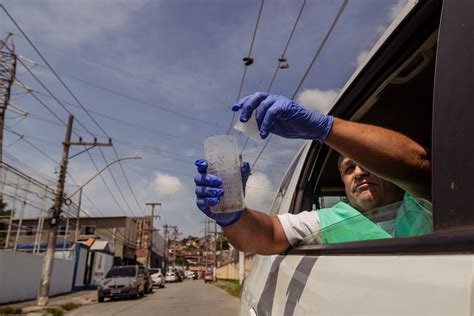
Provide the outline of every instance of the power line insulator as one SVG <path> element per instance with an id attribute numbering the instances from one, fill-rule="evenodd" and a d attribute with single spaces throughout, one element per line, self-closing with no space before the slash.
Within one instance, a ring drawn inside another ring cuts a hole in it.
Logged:
<path id="1" fill-rule="evenodd" d="M 245 66 L 248 66 L 253 64 L 254 63 L 254 59 L 250 57 L 245 57 L 241 60 L 243 60 Z"/>
<path id="2" fill-rule="evenodd" d="M 285 69 L 289 68 L 289 65 L 286 58 L 284 57 L 280 57 L 279 59 L 278 57 L 279 64 L 279 68 L 281 69 Z"/>

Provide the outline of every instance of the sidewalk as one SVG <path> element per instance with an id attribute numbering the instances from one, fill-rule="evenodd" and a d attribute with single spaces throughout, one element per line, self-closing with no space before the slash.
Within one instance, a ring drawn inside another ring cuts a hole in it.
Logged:
<path id="1" fill-rule="evenodd" d="M 48 308 L 56 308 L 61 306 L 67 304 L 87 305 L 92 304 L 97 302 L 97 290 L 85 290 L 83 291 L 75 292 L 57 296 L 49 299 Z M 17 303 L 8 304 L 0 305 L 0 308 L 3 307 L 9 306 L 13 308 L 18 308 L 22 309 L 22 312 L 28 314 L 40 315 L 44 314 L 43 309 L 36 306 L 36 300 L 30 300 Z"/>

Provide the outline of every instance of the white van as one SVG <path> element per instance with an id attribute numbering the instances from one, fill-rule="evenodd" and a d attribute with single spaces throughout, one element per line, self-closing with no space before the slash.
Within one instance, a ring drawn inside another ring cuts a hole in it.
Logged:
<path id="1" fill-rule="evenodd" d="M 432 179 L 433 233 L 423 236 L 321 244 L 314 240 L 308 240 L 284 254 L 271 256 L 258 256 L 252 272 L 244 282 L 240 315 L 473 315 L 474 309 L 474 80 L 474 0 L 421 0 L 410 1 L 372 50 L 366 64 L 358 69 L 342 90 L 330 113 L 341 118 L 378 125 L 402 132 L 432 150 Z M 336 155 L 327 146 L 314 142 L 307 142 L 296 156 L 281 184 L 271 210 L 272 214 L 296 213 L 321 207 L 326 207 L 345 196 L 336 165 Z"/>

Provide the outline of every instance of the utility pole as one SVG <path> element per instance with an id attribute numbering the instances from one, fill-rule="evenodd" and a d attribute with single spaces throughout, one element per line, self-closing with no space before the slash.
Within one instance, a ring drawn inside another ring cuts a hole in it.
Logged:
<path id="1" fill-rule="evenodd" d="M 80 190 L 78 204 L 76 216 L 76 223 L 75 236 L 75 240 L 76 244 L 79 238 L 80 228 L 80 214 L 81 210 L 82 194 L 83 191 L 82 188 Z"/>
<path id="2" fill-rule="evenodd" d="M 149 247 L 147 259 L 148 267 L 151 268 L 151 263 L 152 251 L 153 241 L 154 223 L 154 219 L 155 217 L 162 218 L 158 215 L 155 215 L 154 210 L 155 210 L 155 206 L 160 206 L 163 204 L 156 202 L 152 202 L 150 203 L 146 203 L 147 206 L 151 206 L 151 225 L 149 235 L 150 236 L 149 241 Z"/>
<path id="3" fill-rule="evenodd" d="M 49 297 L 49 292 L 54 260 L 54 256 L 56 245 L 58 229 L 58 224 L 62 210 L 62 206 L 64 201 L 64 189 L 67 171 L 67 167 L 69 158 L 69 150 L 72 145 L 87 146 L 93 146 L 85 149 L 86 150 L 96 146 L 113 146 L 110 138 L 108 143 L 97 143 L 96 138 L 93 143 L 83 142 L 80 137 L 79 142 L 71 142 L 71 138 L 73 127 L 74 116 L 69 115 L 65 139 L 63 143 L 63 151 L 55 195 L 54 203 L 50 220 L 50 229 L 48 235 L 47 247 L 43 262 L 40 284 L 38 292 L 37 306 L 42 307 L 47 306 Z"/>
<path id="4" fill-rule="evenodd" d="M 171 227 L 173 230 L 173 250 L 172 248 L 173 254 L 173 269 L 177 268 L 176 267 L 176 251 L 177 251 L 176 247 L 176 243 L 178 235 L 182 234 L 178 232 L 178 227 L 176 226 L 171 226 Z"/>
<path id="5" fill-rule="evenodd" d="M 167 271 L 167 262 L 168 248 L 167 243 L 168 245 L 168 227 L 169 227 L 166 223 L 164 226 L 163 224 L 164 234 L 164 249 L 163 272 L 166 273 Z"/>
<path id="6" fill-rule="evenodd" d="M 3 163 L 3 135 L 6 111 L 9 104 L 11 93 L 11 88 L 15 79 L 17 57 L 15 53 L 15 47 L 12 38 L 11 41 L 11 49 L 8 45 L 8 42 L 13 34 L 9 32 L 7 36 L 4 40 L 0 40 L 0 162 Z M 3 189 L 0 193 L 0 203 L 3 203 Z M 3 172 L 3 165 L 0 165 L 1 174 Z M 5 46 L 7 50 L 4 50 Z"/>

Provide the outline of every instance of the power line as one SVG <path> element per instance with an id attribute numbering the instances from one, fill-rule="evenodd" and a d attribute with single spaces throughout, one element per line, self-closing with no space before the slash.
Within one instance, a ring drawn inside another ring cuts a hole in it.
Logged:
<path id="1" fill-rule="evenodd" d="M 61 107 L 67 112 L 72 115 L 72 114 L 64 105 L 42 82 L 23 62 L 21 59 L 19 59 L 20 63 L 25 67 L 33 78 L 40 84 Z M 65 126 L 67 126 L 67 124 L 53 111 L 33 93 L 30 94 L 58 120 Z M 104 179 L 102 174 L 99 175 L 105 186 L 109 192 L 119 208 L 126 214 L 122 207 L 113 194 L 110 188 Z M 100 171 L 97 165 L 88 151 L 85 153 L 87 153 L 97 171 Z M 75 120 L 91 135 L 94 136 L 94 134 L 87 129 L 79 120 Z M 113 176 L 114 182 L 123 198 L 125 201 L 125 197 L 118 186 L 118 184 Z M 133 213 L 130 208 L 129 210 L 132 215 Z M 74 134 L 78 136 L 78 135 L 75 131 Z M 21 81 L 19 81 L 22 85 Z"/>
<path id="2" fill-rule="evenodd" d="M 127 214 L 126 213 L 112 192 L 110 188 L 104 179 L 102 174 L 99 175 L 106 188 L 114 201 L 117 205 L 120 210 L 125 214 Z M 61 122 L 63 126 L 67 125 L 62 119 L 34 94 L 32 94 L 36 100 L 52 114 L 57 120 Z M 29 142 L 26 143 L 28 143 L 34 148 L 40 152 L 46 157 L 50 160 L 52 160 L 57 166 L 58 162 L 55 161 L 55 160 L 38 148 Z M 99 171 L 99 169 L 97 165 L 88 151 L 87 152 L 87 153 L 97 171 Z M 77 135 L 76 131 L 74 133 Z"/>
<path id="3" fill-rule="evenodd" d="M 116 118 L 110 116 L 96 111 L 90 110 L 94 114 L 103 116 L 109 119 L 114 120 L 120 123 L 130 127 L 130 126 L 135 127 L 138 129 L 141 129 L 151 133 L 162 133 L 157 130 L 150 128 L 144 127 L 134 123 Z M 134 144 L 120 139 L 121 138 L 114 138 L 116 144 L 121 144 L 128 147 L 137 148 L 146 151 L 147 146 Z M 202 146 L 200 142 L 177 137 L 175 136 L 178 140 L 184 142 L 188 145 L 192 146 L 198 149 L 202 149 Z M 56 122 L 46 119 L 34 113 L 29 114 L 30 117 L 44 122 L 50 124 L 58 125 Z M 150 150 L 154 150 L 158 151 L 177 155 L 181 157 L 184 154 L 180 153 L 175 153 L 159 149 L 148 147 Z M 288 165 L 288 163 L 272 159 L 262 158 L 264 160 L 286 165 Z M 289 145 L 283 144 L 284 143 L 273 142 L 273 143 L 286 147 L 298 150 L 300 148 L 295 148 Z M 39 94 L 43 96 L 48 96 L 41 93 L 33 90 L 32 94 Z M 163 155 L 162 156 L 175 159 L 174 157 L 170 157 Z M 74 130 L 78 131 L 77 129 Z"/>
<path id="4" fill-rule="evenodd" d="M 247 57 L 251 59 L 251 55 L 253 48 L 261 16 L 263 9 L 264 4 L 264 0 L 261 0 L 255 27 L 252 38 L 249 50 Z M 238 93 L 236 100 L 239 100 L 241 96 L 242 91 L 244 82 L 246 77 L 247 69 L 250 64 L 245 64 L 244 70 L 242 76 Z M 236 112 L 233 112 L 229 127 L 227 133 L 228 134 L 230 134 L 232 129 L 233 123 L 235 119 Z"/>
<path id="5" fill-rule="evenodd" d="M 285 56 L 288 48 L 293 37 L 295 31 L 303 12 L 306 2 L 306 0 L 303 0 L 301 7 L 289 36 L 288 40 L 282 53 L 280 58 L 286 58 Z M 280 68 L 280 62 L 278 62 L 274 73 L 268 88 L 266 89 L 269 93 L 273 85 L 275 79 Z"/>
<path id="6" fill-rule="evenodd" d="M 9 13 L 3 5 L 1 7 L 15 25 L 20 31 L 24 37 L 29 43 L 54 75 L 62 85 L 64 87 L 77 103 L 101 131 L 104 135 L 110 139 L 108 135 L 102 127 L 93 117 L 82 104 L 75 95 L 64 82 L 61 78 L 52 67 L 46 59 L 33 43 L 22 29 Z M 20 60 L 21 63 L 35 79 L 37 78 L 27 66 Z M 124 177 L 127 178 L 127 184 L 129 181 L 124 169 L 121 161 L 117 162 L 122 166 L 121 170 L 122 170 Z M 66 109 L 64 105 L 55 98 L 62 107 L 70 114 L 73 114 L 68 110 Z M 130 190 L 136 201 L 136 196 L 131 186 L 128 186 Z M 40 82 L 42 81 L 37 80 L 43 87 L 46 90 L 53 96 L 55 96 Z M 84 129 L 88 130 L 78 119 L 77 121 Z M 114 151 L 118 160 L 119 158 L 116 151 Z M 107 161 L 104 155 L 104 160 L 108 163 Z M 143 210 L 139 207 L 143 214 L 144 214 Z M 121 191 L 116 183 L 120 193 Z M 102 149 L 101 152 L 103 154 Z"/>
<path id="7" fill-rule="evenodd" d="M 213 128 L 217 128 L 225 130 L 226 128 L 218 123 L 214 123 L 179 112 L 141 99 L 123 93 L 91 82 L 62 72 L 57 72 L 66 77 L 82 83 L 86 85 L 94 87 L 120 97 L 160 110 L 184 118 L 206 125 Z M 46 68 L 45 66 L 37 64 L 42 68 Z"/>
<path id="8" fill-rule="evenodd" d="M 9 159 L 13 161 L 17 164 L 20 165 L 24 168 L 34 172 L 41 176 L 45 178 L 47 182 L 54 182 L 54 179 L 53 179 L 48 176 L 43 174 L 39 171 L 25 163 L 16 158 L 8 153 L 5 153 L 5 156 Z M 92 201 L 85 192 L 82 193 L 83 197 L 92 205 L 96 212 L 104 217 L 105 217 L 105 215 Z M 48 190 L 54 193 L 54 189 L 32 178 L 33 180 L 38 182 L 40 186 L 44 186 L 50 189 Z M 11 166 L 4 162 L 1 162 L 9 168 L 13 170 L 15 170 L 15 168 Z M 70 174 L 69 176 L 76 186 L 78 186 L 77 182 L 74 179 Z M 85 214 L 90 217 L 89 213 L 87 212 L 81 208 L 81 211 Z M 23 177 L 25 176 L 23 175 L 19 175 Z"/>
<path id="9" fill-rule="evenodd" d="M 293 26 L 286 44 L 275 70 L 269 85 L 266 92 L 270 92 L 277 75 L 280 68 L 280 60 L 284 58 L 285 58 L 286 52 L 288 48 L 293 37 L 295 31 L 303 12 L 304 8 L 305 8 L 306 0 L 303 0 L 302 4 L 296 19 Z M 241 153 L 243 153 L 250 138 L 250 137 L 247 136 L 246 140 L 242 148 Z"/>
<path id="10" fill-rule="evenodd" d="M 172 139 L 176 141 L 180 141 L 189 144 L 193 144 L 196 142 L 191 140 L 173 135 L 163 132 L 153 128 L 145 127 L 141 125 L 129 121 L 114 117 L 110 115 L 93 110 L 89 109 L 87 110 L 96 115 L 101 116 L 108 119 L 125 125 L 129 127 L 133 127 L 144 131 L 162 136 Z M 32 90 L 32 95 L 38 94 L 45 97 L 51 98 L 51 97 L 39 91 Z M 78 106 L 72 103 L 62 100 L 61 101 L 66 104 L 73 106 L 78 107 Z"/>
<path id="11" fill-rule="evenodd" d="M 295 98 L 307 76 L 315 63 L 332 32 L 344 10 L 349 0 L 343 0 L 340 8 L 325 36 L 318 49 L 311 61 L 291 98 L 291 100 Z M 252 168 L 253 168 L 263 153 L 269 142 L 273 134 L 270 134 L 254 162 L 253 161 Z"/>
<path id="12" fill-rule="evenodd" d="M 4 162 L 1 163 L 3 164 L 12 171 L 13 170 L 19 177 L 23 178 L 27 181 L 31 182 L 36 185 L 42 187 L 46 188 L 50 193 L 54 193 L 54 189 L 44 184 L 39 181 L 24 174 L 18 170 Z M 90 199 L 84 192 L 83 194 L 84 198 L 88 200 L 94 207 L 98 213 L 104 217 L 107 217 L 100 210 Z M 80 211 L 88 217 L 91 217 L 90 214 L 81 208 Z M 29 199 L 31 205 L 29 205 L 35 207 L 34 203 L 30 200 Z M 71 177 L 73 176 L 69 175 L 74 183 L 75 183 L 75 180 Z M 36 206 L 36 208 L 40 208 L 40 210 L 44 212 L 40 207 Z M 34 193 L 36 192 L 28 191 L 28 193 Z M 22 163 L 26 166 L 29 166 L 24 163 Z M 76 210 L 78 208 L 77 204 L 76 206 Z M 55 181 L 53 180 L 46 180 L 49 181 Z M 12 156 L 8 154 L 7 154 L 7 156 Z M 28 167 L 29 170 L 32 167 Z M 28 176 L 28 179 L 24 178 Z M 68 214 L 70 213 L 65 212 Z M 119 233 L 121 234 L 120 230 Z M 75 215 L 72 216 L 75 217 Z"/>

